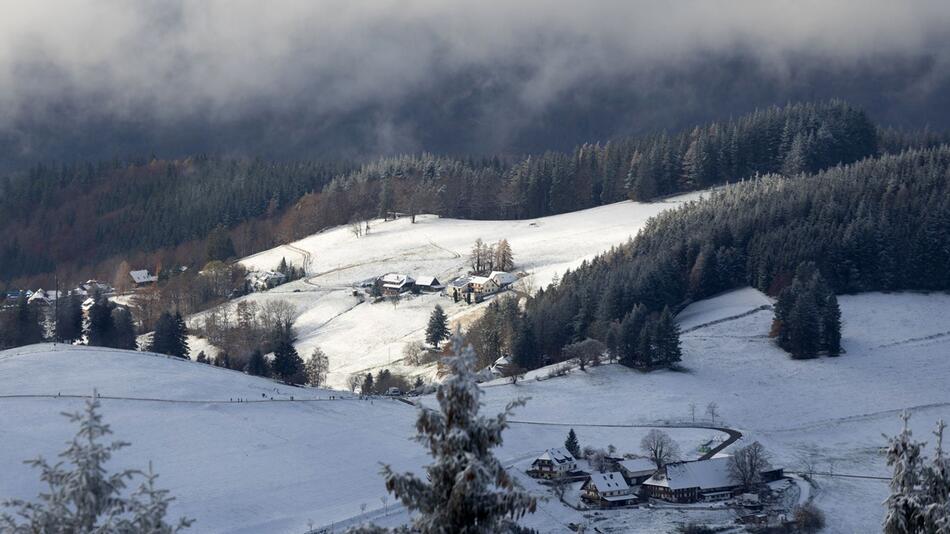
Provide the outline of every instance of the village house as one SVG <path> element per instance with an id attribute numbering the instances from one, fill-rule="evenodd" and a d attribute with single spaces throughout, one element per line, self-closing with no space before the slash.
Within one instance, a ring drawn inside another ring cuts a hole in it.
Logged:
<path id="1" fill-rule="evenodd" d="M 132 270 L 129 274 L 136 286 L 140 286 L 157 282 L 159 277 L 155 275 L 151 275 L 147 269 L 141 270 Z"/>
<path id="2" fill-rule="evenodd" d="M 730 475 L 729 465 L 730 457 L 724 456 L 705 460 L 677 462 L 666 465 L 642 483 L 641 491 L 650 497 L 673 502 L 688 503 L 703 501 L 713 501 L 731 498 L 742 485 Z"/>
<path id="3" fill-rule="evenodd" d="M 388 296 L 396 296 L 411 290 L 415 284 L 415 280 L 407 274 L 389 273 L 379 278 L 378 283 L 380 283 L 383 295 Z"/>
<path id="4" fill-rule="evenodd" d="M 246 280 L 254 291 L 264 291 L 285 283 L 288 277 L 282 273 L 274 271 L 254 271 L 247 274 Z"/>
<path id="5" fill-rule="evenodd" d="M 635 503 L 637 498 L 621 473 L 617 472 L 597 473 L 590 476 L 581 487 L 581 498 L 585 501 L 603 507 L 621 506 Z"/>
<path id="6" fill-rule="evenodd" d="M 509 286 L 518 280 L 518 276 L 514 274 L 502 271 L 493 271 L 487 276 L 500 288 L 504 288 Z"/>
<path id="7" fill-rule="evenodd" d="M 562 477 L 577 469 L 576 460 L 571 454 L 560 448 L 552 448 L 545 451 L 534 460 L 528 474 L 536 478 L 543 478 L 550 479 Z"/>
<path id="8" fill-rule="evenodd" d="M 639 485 L 652 476 L 657 470 L 655 464 L 647 458 L 637 458 L 633 459 L 625 459 L 616 463 L 621 473 L 631 486 Z"/>
<path id="9" fill-rule="evenodd" d="M 418 290 L 426 292 L 437 292 L 442 290 L 445 286 L 442 285 L 436 277 L 425 275 L 415 279 L 415 286 Z"/>

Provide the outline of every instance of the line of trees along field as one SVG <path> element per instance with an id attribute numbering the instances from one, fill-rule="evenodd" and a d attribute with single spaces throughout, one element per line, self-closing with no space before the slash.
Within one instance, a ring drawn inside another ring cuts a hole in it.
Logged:
<path id="1" fill-rule="evenodd" d="M 0 179 L 0 281 L 40 283 L 44 274 L 57 270 L 62 276 L 111 277 L 122 260 L 149 269 L 161 263 L 201 265 L 205 239 L 215 227 L 228 227 L 239 254 L 247 254 L 336 225 L 396 213 L 433 213 L 449 217 L 479 219 L 531 218 L 577 210 L 627 199 L 646 200 L 768 173 L 795 175 L 910 147 L 929 147 L 948 140 L 947 135 L 924 131 L 906 132 L 877 128 L 862 111 L 838 100 L 773 107 L 673 134 L 666 133 L 578 146 L 572 152 L 550 152 L 519 158 L 451 158 L 426 154 L 383 159 L 357 167 L 345 162 L 303 162 L 285 163 L 201 157 L 178 161 L 157 160 L 35 167 L 29 173 Z"/>
<path id="2" fill-rule="evenodd" d="M 525 317 L 542 354 L 559 355 L 567 345 L 589 337 L 613 344 L 611 335 L 642 306 L 645 313 L 660 316 L 665 308 L 679 309 L 686 304 L 735 287 L 752 286 L 775 296 L 792 283 L 796 274 L 816 270 L 821 276 L 820 285 L 835 293 L 883 290 L 950 290 L 950 167 L 950 146 L 908 151 L 792 179 L 774 175 L 747 181 L 659 215 L 633 240 L 570 272 L 528 301 Z M 836 353 L 837 339 L 820 341 Z M 833 312 L 829 312 L 827 321 L 834 324 Z M 827 299 L 828 290 L 817 291 Z M 619 359 L 625 358 L 621 345 Z"/>

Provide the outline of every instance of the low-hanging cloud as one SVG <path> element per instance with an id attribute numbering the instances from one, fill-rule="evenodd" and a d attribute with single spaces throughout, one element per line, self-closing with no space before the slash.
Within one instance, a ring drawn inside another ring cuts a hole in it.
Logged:
<path id="1" fill-rule="evenodd" d="M 740 58 L 746 68 L 779 87 L 813 83 L 818 75 L 906 76 L 906 82 L 887 88 L 886 99 L 927 99 L 946 89 L 950 63 L 950 5 L 944 0 L 908 2 L 881 1 L 692 1 L 662 2 L 632 1 L 544 2 L 538 0 L 461 2 L 426 0 L 309 1 L 185 0 L 124 1 L 120 0 L 9 2 L 0 21 L 0 128 L 24 156 L 44 156 L 47 128 L 65 125 L 52 136 L 85 136 L 90 128 L 142 131 L 144 122 L 157 129 L 196 125 L 205 133 L 220 125 L 268 130 L 291 143 L 299 136 L 330 135 L 343 116 L 350 129 L 368 129 L 363 138 L 377 144 L 366 152 L 432 148 L 416 136 L 429 122 L 466 117 L 468 128 L 494 130 L 505 140 L 570 99 L 587 99 L 584 109 L 595 109 L 597 94 L 591 87 L 620 87 L 632 95 L 626 103 L 665 91 L 687 100 L 706 90 L 687 74 L 723 58 Z M 189 150 L 175 132 L 165 131 L 147 141 L 170 150 Z M 245 150 L 253 150 L 255 134 L 243 135 Z M 407 117 L 430 114 L 418 124 Z"/>

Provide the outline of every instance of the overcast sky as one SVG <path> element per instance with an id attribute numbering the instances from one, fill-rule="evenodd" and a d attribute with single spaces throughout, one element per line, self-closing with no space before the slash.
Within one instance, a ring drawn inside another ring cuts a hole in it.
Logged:
<path id="1" fill-rule="evenodd" d="M 903 98 L 928 98 L 945 86 L 950 68 L 950 2 L 889 0 L 833 1 L 589 1 L 482 0 L 475 2 L 407 0 L 328 1 L 162 0 L 5 0 L 0 19 L 0 130 L 56 120 L 59 113 L 104 120 L 148 116 L 160 121 L 181 121 L 197 115 L 207 124 L 237 120 L 260 113 L 299 113 L 326 118 L 372 106 L 383 110 L 464 72 L 480 92 L 503 86 L 507 102 L 528 118 L 582 87 L 623 79 L 648 87 L 659 72 L 667 73 L 705 58 L 741 52 L 773 80 L 794 82 L 799 62 L 810 61 L 824 69 L 887 73 L 913 63 L 927 65 L 900 89 Z"/>

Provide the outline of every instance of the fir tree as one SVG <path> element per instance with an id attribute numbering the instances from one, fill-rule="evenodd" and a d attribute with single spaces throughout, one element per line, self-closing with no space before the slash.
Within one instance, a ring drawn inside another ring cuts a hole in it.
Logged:
<path id="1" fill-rule="evenodd" d="M 187 342 L 187 329 L 181 315 L 177 311 L 174 316 L 167 312 L 163 312 L 156 323 L 155 329 L 153 333 L 151 341 L 148 345 L 146 350 L 153 352 L 175 356 L 188 359 L 189 355 L 189 348 Z"/>
<path id="2" fill-rule="evenodd" d="M 274 351 L 274 358 L 271 365 L 272 371 L 276 377 L 287 382 L 293 382 L 299 379 L 298 374 L 303 370 L 304 364 L 292 343 L 282 339 L 277 345 Z"/>
<path id="3" fill-rule="evenodd" d="M 110 345 L 114 336 L 114 326 L 110 303 L 103 299 L 99 299 L 88 309 L 87 343 L 91 346 L 101 346 L 106 347 Z"/>
<path id="4" fill-rule="evenodd" d="M 438 388 L 436 396 L 440 409 L 421 408 L 416 426 L 418 433 L 417 440 L 426 447 L 434 462 L 427 467 L 427 475 L 421 478 L 412 473 L 397 474 L 389 465 L 383 469 L 387 490 L 392 493 L 412 512 L 412 526 L 398 531 L 438 534 L 450 532 L 460 534 L 488 534 L 525 531 L 515 522 L 527 513 L 534 513 L 536 506 L 535 498 L 518 487 L 499 460 L 492 453 L 492 449 L 502 444 L 502 433 L 508 426 L 508 419 L 514 407 L 523 405 L 523 399 L 510 403 L 503 413 L 491 418 L 478 415 L 481 391 L 477 384 L 473 368 L 475 357 L 470 346 L 463 349 L 461 335 L 453 338 L 453 356 L 445 359 L 451 374 Z M 384 532 L 378 526 L 363 527 L 357 532 Z"/>
<path id="5" fill-rule="evenodd" d="M 887 464 L 894 469 L 890 485 L 891 493 L 884 503 L 887 510 L 883 526 L 883 534 L 908 534 L 924 532 L 924 505 L 919 495 L 923 444 L 912 439 L 912 432 L 908 425 L 909 416 L 906 412 L 902 414 L 903 426 L 901 433 L 890 439 L 886 452 Z"/>
<path id="6" fill-rule="evenodd" d="M 68 343 L 78 340 L 82 337 L 83 316 L 80 299 L 77 295 L 70 293 L 67 297 L 63 298 L 58 307 L 55 328 L 55 336 L 58 341 Z"/>
<path id="7" fill-rule="evenodd" d="M 127 308 L 121 307 L 115 307 L 112 312 L 113 329 L 109 346 L 120 349 L 133 350 L 137 350 L 135 328 L 131 314 Z"/>
<path id="8" fill-rule="evenodd" d="M 270 367 L 260 349 L 255 349 L 249 358 L 245 370 L 249 375 L 266 377 L 270 376 Z"/>
<path id="9" fill-rule="evenodd" d="M 99 412 L 100 405 L 95 395 L 86 401 L 84 412 L 66 414 L 72 423 L 79 423 L 79 430 L 66 450 L 59 455 L 63 460 L 52 465 L 41 457 L 27 462 L 33 467 L 41 470 L 41 480 L 47 485 L 35 503 L 16 499 L 4 504 L 16 510 L 15 516 L 4 513 L 0 518 L 0 531 L 16 534 L 38 533 L 59 534 L 86 533 L 121 533 L 144 532 L 159 534 L 171 534 L 183 530 L 192 524 L 191 520 L 183 518 L 173 525 L 165 520 L 169 503 L 173 500 L 166 491 L 155 488 L 155 475 L 150 465 L 142 485 L 128 497 L 124 496 L 128 482 L 139 475 L 140 471 L 129 469 L 110 474 L 105 467 L 113 454 L 130 445 L 123 441 L 101 442 L 112 433 L 109 425 L 104 423 Z"/>
<path id="10" fill-rule="evenodd" d="M 565 444 L 565 449 L 570 453 L 576 458 L 581 458 L 581 451 L 577 437 L 573 428 L 571 428 L 566 439 Z"/>
<path id="11" fill-rule="evenodd" d="M 447 315 L 441 306 L 437 304 L 430 316 L 426 331 L 426 341 L 434 347 L 438 348 L 439 344 L 450 335 Z"/>

